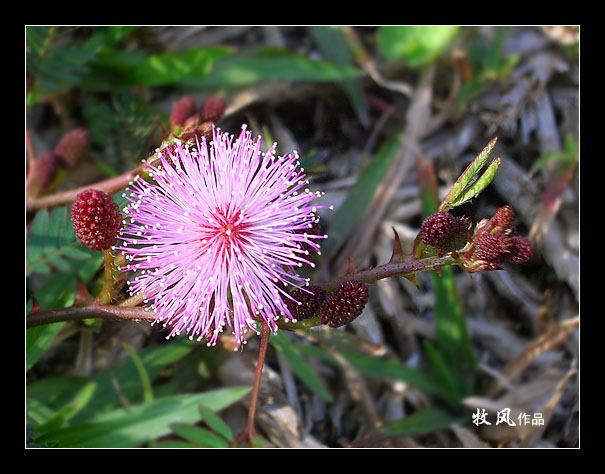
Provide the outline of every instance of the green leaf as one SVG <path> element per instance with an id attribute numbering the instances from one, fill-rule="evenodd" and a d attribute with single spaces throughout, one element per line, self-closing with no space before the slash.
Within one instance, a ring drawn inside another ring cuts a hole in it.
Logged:
<path id="1" fill-rule="evenodd" d="M 137 85 L 158 86 L 178 83 L 184 80 L 203 80 L 212 70 L 212 66 L 216 60 L 232 53 L 230 48 L 213 46 L 194 48 L 181 53 L 169 53 L 153 55 L 138 63 L 130 73 L 127 80 L 129 86 Z"/>
<path id="2" fill-rule="evenodd" d="M 220 46 L 195 47 L 186 51 L 155 54 L 147 56 L 133 51 L 117 51 L 109 50 L 99 60 L 92 64 L 91 72 L 82 78 L 81 88 L 98 92 L 105 91 L 121 91 L 127 88 L 139 86 L 153 87 L 177 84 L 185 80 L 199 81 L 205 78 L 211 71 L 216 60 L 232 53 L 232 48 Z"/>
<path id="3" fill-rule="evenodd" d="M 91 137 L 94 146 L 99 149 L 99 156 L 106 166 L 121 172 L 128 168 L 139 164 L 141 159 L 147 158 L 150 135 L 163 123 L 167 127 L 165 116 L 152 104 L 132 91 L 128 90 L 112 96 L 109 102 L 91 97 L 84 102 L 82 113 L 90 125 Z"/>
<path id="4" fill-rule="evenodd" d="M 458 196 L 455 201 L 451 204 L 451 208 L 459 206 L 478 196 L 491 182 L 494 178 L 501 162 L 500 158 L 495 158 L 490 164 L 483 174 Z"/>
<path id="5" fill-rule="evenodd" d="M 90 63 L 97 58 L 96 51 L 91 49 L 88 41 L 58 46 L 57 43 L 62 35 L 59 27 L 26 27 L 26 42 L 27 46 L 26 55 L 27 75 L 33 87 L 28 92 L 28 105 L 32 105 L 36 101 L 43 97 L 54 94 L 78 84 L 83 76 L 90 70 Z"/>
<path id="6" fill-rule="evenodd" d="M 340 81 L 357 77 L 363 73 L 354 67 L 338 65 L 327 61 L 313 60 L 303 56 L 287 55 L 283 52 L 271 51 L 271 54 L 261 53 L 252 56 L 247 52 L 235 54 L 218 59 L 213 65 L 212 70 L 208 76 L 200 80 L 193 78 L 186 78 L 182 81 L 183 85 L 199 87 L 234 87 L 245 86 L 268 80 L 301 81 L 325 82 Z"/>
<path id="7" fill-rule="evenodd" d="M 288 364 L 292 370 L 302 382 L 314 392 L 325 400 L 332 401 L 331 395 L 322 382 L 294 345 L 290 342 L 285 334 L 279 332 L 276 334 L 272 334 L 270 338 L 270 343 L 277 350 L 282 353 Z"/>
<path id="8" fill-rule="evenodd" d="M 173 432 L 186 440 L 190 441 L 203 447 L 218 448 L 227 448 L 228 444 L 226 441 L 213 433 L 203 428 L 194 425 L 183 423 L 174 423 L 170 426 Z"/>
<path id="9" fill-rule="evenodd" d="M 203 405 L 199 405 L 199 410 L 203 420 L 212 430 L 220 435 L 224 438 L 229 441 L 233 441 L 234 437 L 232 432 L 228 425 L 212 410 L 207 407 Z"/>
<path id="10" fill-rule="evenodd" d="M 443 25 L 433 26 L 382 26 L 378 31 L 377 39 L 380 51 L 388 60 L 405 60 L 410 67 L 417 68 L 432 61 L 441 55 L 450 44 L 459 30 L 459 26 L 447 26 Z"/>
<path id="11" fill-rule="evenodd" d="M 73 399 L 76 393 L 85 385 L 89 382 L 89 378 L 81 377 L 53 376 L 47 376 L 27 385 L 26 390 L 28 398 L 34 399 L 42 403 L 55 410 L 59 409 Z"/>
<path id="12" fill-rule="evenodd" d="M 234 387 L 211 391 L 199 394 L 191 394 L 168 397 L 137 405 L 133 405 L 96 416 L 80 424 L 64 427 L 56 431 L 45 434 L 36 439 L 37 443 L 49 446 L 64 447 L 113 448 L 129 448 L 134 447 L 168 434 L 172 431 L 170 426 L 174 423 L 195 423 L 201 418 L 198 408 L 201 403 L 213 410 L 218 411 L 239 400 L 249 392 L 249 387 Z"/>
<path id="13" fill-rule="evenodd" d="M 56 412 L 54 410 L 43 403 L 37 400 L 32 398 L 26 397 L 26 418 L 27 424 L 33 426 L 34 429 L 43 424 L 54 417 Z"/>
<path id="14" fill-rule="evenodd" d="M 393 380 L 400 380 L 418 388 L 442 397 L 448 400 L 451 398 L 450 394 L 446 392 L 430 377 L 421 370 L 411 367 L 402 362 L 392 359 L 384 359 L 373 356 L 346 352 L 341 353 L 346 358 L 356 371 L 365 376 L 372 377 L 387 378 Z"/>
<path id="15" fill-rule="evenodd" d="M 40 259 L 44 252 L 44 241 L 48 226 L 49 220 L 49 213 L 47 209 L 42 209 L 37 212 L 32 223 L 30 233 L 28 233 L 28 240 L 26 250 L 26 258 L 27 262 L 31 262 Z"/>
<path id="16" fill-rule="evenodd" d="M 446 211 L 451 209 L 474 197 L 491 182 L 500 164 L 500 160 L 496 159 L 492 162 L 481 178 L 477 179 L 477 175 L 487 162 L 491 153 L 496 145 L 497 141 L 497 137 L 490 141 L 486 147 L 477 155 L 460 176 L 453 185 L 438 210 Z"/>
<path id="17" fill-rule="evenodd" d="M 423 341 L 425 352 L 441 385 L 454 396 L 458 396 L 458 389 L 449 369 L 446 362 L 441 355 L 428 339 Z"/>
<path id="18" fill-rule="evenodd" d="M 30 370 L 46 350 L 65 323 L 61 322 L 30 328 L 26 330 L 26 371 Z"/>
<path id="19" fill-rule="evenodd" d="M 399 380 L 417 388 L 434 394 L 447 401 L 455 402 L 457 399 L 452 397 L 452 394 L 445 390 L 429 376 L 420 370 L 409 366 L 402 362 L 395 359 L 388 359 L 366 354 L 361 354 L 349 351 L 341 350 L 340 353 L 357 372 L 361 375 L 373 378 L 382 378 L 392 380 Z M 328 363 L 338 366 L 338 362 L 323 348 L 317 346 L 297 345 L 298 350 L 318 358 Z"/>
<path id="20" fill-rule="evenodd" d="M 77 290 L 77 276 L 71 273 L 58 273 L 47 279 L 45 283 L 35 292 L 34 296 L 36 300 L 42 308 L 49 310 L 68 307 L 72 305 L 75 299 L 75 295 Z"/>
<path id="21" fill-rule="evenodd" d="M 163 441 L 155 443 L 154 448 L 159 449 L 169 449 L 192 448 L 199 449 L 200 447 L 198 445 L 182 441 Z"/>
<path id="22" fill-rule="evenodd" d="M 51 215 L 46 208 L 38 211 L 35 216 L 26 240 L 26 275 L 28 276 L 34 273 L 49 273 L 53 268 L 65 273 L 76 273 L 79 267 L 73 264 L 72 260 L 82 261 L 90 259 L 92 255 L 98 253 L 88 249 L 77 240 L 66 205 L 54 208 Z"/>
<path id="23" fill-rule="evenodd" d="M 118 366 L 105 369 L 96 374 L 92 379 L 99 385 L 92 400 L 76 417 L 74 421 L 80 422 L 94 415 L 108 411 L 117 406 L 121 406 L 121 400 L 117 390 L 119 389 L 120 394 L 128 400 L 140 400 L 143 395 L 143 388 L 140 382 L 139 373 L 132 359 L 128 359 Z M 137 354 L 145 368 L 148 378 L 152 381 L 166 366 L 179 360 L 197 346 L 187 339 L 175 339 L 168 343 L 143 349 Z"/>
<path id="24" fill-rule="evenodd" d="M 36 429 L 36 435 L 40 435 L 44 433 L 54 431 L 65 425 L 68 421 L 71 418 L 89 402 L 97 387 L 97 384 L 91 381 L 82 386 L 78 391 L 73 399 L 56 412 L 52 417 L 42 424 Z"/>
<path id="25" fill-rule="evenodd" d="M 349 191 L 345 200 L 333 217 L 327 232 L 329 236 L 322 245 L 322 254 L 328 256 L 337 251 L 355 229 L 361 220 L 386 174 L 392 161 L 401 146 L 400 140 L 395 137 L 386 141 L 380 148 L 371 163 L 362 173 L 356 183 Z"/>
<path id="26" fill-rule="evenodd" d="M 388 423 L 374 430 L 369 436 L 373 438 L 390 438 L 404 436 L 409 436 L 427 434 L 437 430 L 448 428 L 452 424 L 461 422 L 461 417 L 456 417 L 444 411 L 434 408 L 430 408 L 412 414 L 394 422 Z"/>

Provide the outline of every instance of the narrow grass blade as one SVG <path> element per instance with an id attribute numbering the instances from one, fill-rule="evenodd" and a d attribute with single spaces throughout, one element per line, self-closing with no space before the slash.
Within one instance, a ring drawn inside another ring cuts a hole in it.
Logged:
<path id="1" fill-rule="evenodd" d="M 202 447 L 219 448 L 227 448 L 228 444 L 226 441 L 215 434 L 201 427 L 185 423 L 173 423 L 170 427 L 174 433 L 186 440 L 196 444 Z"/>
<path id="2" fill-rule="evenodd" d="M 232 432 L 228 425 L 213 411 L 204 405 L 200 405 L 199 410 L 203 421 L 215 432 L 220 435 L 224 438 L 229 441 L 233 441 L 234 437 Z"/>
<path id="3" fill-rule="evenodd" d="M 288 339 L 284 333 L 278 332 L 277 334 L 273 334 L 270 339 L 270 343 L 274 348 L 282 353 L 288 364 L 297 377 L 315 393 L 327 401 L 331 401 L 332 397 L 330 393 L 326 388 L 321 380 L 302 356 L 296 347 Z"/>
<path id="4" fill-rule="evenodd" d="M 139 356 L 132 348 L 132 347 L 125 343 L 123 343 L 123 347 L 124 347 L 131 357 L 134 364 L 136 368 L 140 379 L 143 395 L 143 401 L 149 402 L 149 401 L 153 400 L 153 393 L 150 379 L 144 364 Z"/>
<path id="5" fill-rule="evenodd" d="M 453 423 L 460 422 L 459 417 L 456 417 L 447 412 L 434 408 L 428 408 L 427 410 L 420 411 L 396 421 L 384 425 L 376 429 L 371 433 L 370 438 L 389 438 L 427 434 L 437 430 L 448 428 Z"/>

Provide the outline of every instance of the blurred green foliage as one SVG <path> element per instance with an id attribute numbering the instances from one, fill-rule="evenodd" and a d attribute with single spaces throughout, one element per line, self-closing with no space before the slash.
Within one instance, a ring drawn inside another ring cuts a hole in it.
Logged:
<path id="1" fill-rule="evenodd" d="M 445 51 L 457 34 L 460 28 L 455 26 L 438 25 L 434 26 L 413 25 L 413 26 L 381 26 L 377 35 L 378 45 L 382 54 L 391 61 L 402 60 L 411 68 L 417 68 L 429 63 L 436 59 Z"/>

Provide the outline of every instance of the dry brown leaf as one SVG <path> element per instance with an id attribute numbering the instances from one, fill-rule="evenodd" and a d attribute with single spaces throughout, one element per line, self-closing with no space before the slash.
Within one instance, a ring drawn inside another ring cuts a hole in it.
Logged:
<path id="1" fill-rule="evenodd" d="M 550 398 L 543 406 L 540 410 L 544 419 L 544 426 L 535 425 L 537 426 L 531 426 L 529 431 L 525 432 L 520 444 L 520 447 L 527 447 L 532 443 L 539 441 L 538 435 L 543 433 L 552 415 L 564 392 L 566 386 L 569 381 L 577 372 L 575 368 L 575 360 L 570 369 L 560 381 L 557 385 Z"/>
<path id="2" fill-rule="evenodd" d="M 551 326 L 546 333 L 530 344 L 522 351 L 502 369 L 501 374 L 508 382 L 509 384 L 515 381 L 532 362 L 537 357 L 547 351 L 554 349 L 559 346 L 566 340 L 568 336 L 579 324 L 579 317 L 577 316 Z M 501 389 L 497 382 L 489 390 L 489 396 L 496 396 Z"/>
<path id="3" fill-rule="evenodd" d="M 469 429 L 465 428 L 457 424 L 453 424 L 449 426 L 451 429 L 462 444 L 463 448 L 492 448 L 489 444 L 483 441 L 474 433 Z"/>

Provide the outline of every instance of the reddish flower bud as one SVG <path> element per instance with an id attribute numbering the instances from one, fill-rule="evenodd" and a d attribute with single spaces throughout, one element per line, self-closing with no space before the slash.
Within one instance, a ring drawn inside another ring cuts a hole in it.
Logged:
<path id="1" fill-rule="evenodd" d="M 466 216 L 456 217 L 447 212 L 438 212 L 428 216 L 423 222 L 419 231 L 419 235 L 423 243 L 435 248 L 440 255 L 454 250 L 458 250 L 466 244 L 468 237 L 468 232 L 471 225 L 470 219 Z"/>
<path id="2" fill-rule="evenodd" d="M 511 244 L 510 255 L 508 260 L 512 263 L 520 264 L 525 263 L 530 259 L 533 253 L 533 248 L 529 240 L 521 235 L 515 235 L 510 237 Z"/>
<path id="3" fill-rule="evenodd" d="M 515 218 L 515 212 L 511 206 L 506 205 L 499 208 L 494 215 L 490 220 L 492 227 L 496 232 L 494 233 L 500 233 L 506 229 L 513 228 L 513 222 Z"/>
<path id="4" fill-rule="evenodd" d="M 477 239 L 474 243 L 474 260 L 479 260 L 487 263 L 490 269 L 499 269 L 507 259 L 512 246 L 512 242 L 508 236 L 500 235 L 487 235 Z"/>
<path id="5" fill-rule="evenodd" d="M 293 318 L 298 321 L 310 319 L 316 316 L 320 308 L 326 297 L 326 293 L 324 289 L 318 286 L 312 286 L 306 289 L 311 292 L 311 293 L 299 288 L 293 290 L 289 295 L 297 301 L 286 300 L 286 304 Z"/>
<path id="6" fill-rule="evenodd" d="M 54 152 L 47 152 L 39 156 L 35 162 L 33 171 L 36 185 L 42 190 L 48 188 L 54 181 L 58 171 L 59 162 L 59 158 Z"/>
<path id="7" fill-rule="evenodd" d="M 122 227 L 122 217 L 119 208 L 110 195 L 102 191 L 90 189 L 78 194 L 72 207 L 71 216 L 72 222 L 76 235 L 81 242 L 88 247 L 94 250 L 106 250 L 116 243 L 120 231 Z"/>
<path id="8" fill-rule="evenodd" d="M 173 105 L 170 117 L 170 128 L 172 132 L 176 126 L 183 126 L 186 120 L 190 117 L 195 114 L 196 110 L 195 102 L 192 96 L 185 96 L 180 99 Z"/>
<path id="9" fill-rule="evenodd" d="M 60 163 L 67 168 L 73 168 L 89 155 L 90 147 L 90 131 L 81 128 L 77 128 L 64 135 L 54 148 L 54 152 L 60 159 Z"/>
<path id="10" fill-rule="evenodd" d="M 224 114 L 226 107 L 226 103 L 224 99 L 219 97 L 209 97 L 204 103 L 200 110 L 201 121 L 204 122 L 205 121 L 216 122 L 220 120 Z"/>
<path id="11" fill-rule="evenodd" d="M 367 286 L 362 282 L 351 280 L 341 284 L 331 293 L 326 298 L 321 308 L 321 319 L 322 323 L 334 328 L 340 327 L 350 323 L 360 315 L 368 300 L 369 295 Z"/>
<path id="12" fill-rule="evenodd" d="M 485 235 L 475 239 L 471 259 L 466 265 L 467 271 L 473 272 L 489 270 L 497 270 L 502 269 L 504 263 L 512 263 L 519 264 L 527 262 L 533 253 L 533 249 L 529 240 L 522 236 L 516 235 L 503 234 L 501 235 Z"/>

